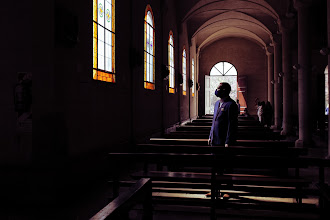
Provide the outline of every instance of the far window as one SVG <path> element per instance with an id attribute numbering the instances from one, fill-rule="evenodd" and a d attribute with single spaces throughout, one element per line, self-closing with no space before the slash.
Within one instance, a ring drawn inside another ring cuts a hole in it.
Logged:
<path id="1" fill-rule="evenodd" d="M 170 31 L 168 43 L 168 59 L 169 77 L 169 93 L 175 93 L 175 82 L 174 61 L 174 46 L 173 33 L 174 32 Z"/>
<path id="2" fill-rule="evenodd" d="M 186 51 L 187 50 L 183 49 L 182 62 L 182 69 L 183 85 L 183 95 L 186 95 Z"/>
<path id="3" fill-rule="evenodd" d="M 145 15 L 144 36 L 144 88 L 154 90 L 155 88 L 155 36 L 154 23 L 153 14 L 150 5 L 148 5 L 146 9 Z"/>
<path id="4" fill-rule="evenodd" d="M 191 78 L 192 82 L 192 95 L 194 98 L 195 92 L 195 68 L 194 59 L 192 59 L 192 74 Z"/>

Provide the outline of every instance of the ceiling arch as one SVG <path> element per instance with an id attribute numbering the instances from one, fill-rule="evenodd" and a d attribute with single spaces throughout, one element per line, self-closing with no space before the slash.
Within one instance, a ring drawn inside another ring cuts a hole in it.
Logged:
<path id="1" fill-rule="evenodd" d="M 249 31 L 250 30 L 245 30 L 240 28 L 232 27 L 226 27 L 216 32 L 211 35 L 201 43 L 198 47 L 198 51 L 207 46 L 218 40 L 226 38 L 233 37 L 244 38 L 249 40 L 257 44 L 261 47 L 264 48 L 267 46 L 263 40 L 255 34 L 254 33 Z"/>
<path id="2" fill-rule="evenodd" d="M 189 19 L 193 17 L 206 12 L 209 11 L 209 12 L 214 11 L 229 11 L 227 10 L 234 11 L 248 11 L 251 9 L 257 13 L 263 13 L 271 17 L 276 20 L 280 19 L 279 18 L 278 14 L 276 12 L 266 1 L 262 0 L 204 0 L 202 1 L 198 1 L 190 10 L 186 15 L 183 20 L 184 21 Z"/>
<path id="3" fill-rule="evenodd" d="M 238 37 L 248 37 L 258 42 L 264 46 L 272 42 L 272 34 L 266 26 L 256 19 L 250 16 L 240 12 L 232 11 L 228 11 L 212 18 L 201 25 L 192 37 L 197 39 L 195 41 L 197 45 L 202 45 L 207 44 L 210 39 L 220 38 L 222 36 L 231 37 L 229 36 Z"/>
<path id="4" fill-rule="evenodd" d="M 183 21 L 187 26 L 189 36 L 196 44 L 199 49 L 213 41 L 226 37 L 243 37 L 259 44 L 260 46 L 265 47 L 273 41 L 273 34 L 278 33 L 280 21 L 278 13 L 264 0 L 201 0 L 195 3 L 184 17 Z"/>

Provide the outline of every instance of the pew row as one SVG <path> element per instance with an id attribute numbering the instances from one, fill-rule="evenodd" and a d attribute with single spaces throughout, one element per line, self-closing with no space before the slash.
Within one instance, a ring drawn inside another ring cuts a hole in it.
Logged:
<path id="1" fill-rule="evenodd" d="M 143 219 L 152 220 L 153 216 L 152 211 L 152 193 L 151 182 L 150 178 L 142 178 L 127 190 L 117 197 L 111 202 L 107 205 L 101 210 L 93 216 L 90 220 L 103 220 L 110 219 L 115 220 L 128 219 L 128 213 L 132 206 L 137 203 L 143 203 Z"/>
<path id="2" fill-rule="evenodd" d="M 150 138 L 150 143 L 153 144 L 177 145 L 192 145 L 207 146 L 208 144 L 208 138 L 200 138 L 202 139 L 192 138 Z M 295 145 L 296 144 L 292 141 L 282 140 L 249 140 L 239 139 L 235 145 L 240 146 L 248 146 L 257 147 L 262 146 L 270 147 L 281 146 L 294 147 Z"/>
<path id="3" fill-rule="evenodd" d="M 266 145 L 253 147 L 254 146 L 232 146 L 227 148 L 220 146 L 207 146 L 185 145 L 177 145 L 155 144 L 137 144 L 136 147 L 137 152 L 150 153 L 177 153 L 200 154 L 209 154 L 213 153 L 215 154 L 238 155 L 248 155 L 271 156 L 286 156 L 295 157 L 307 155 L 308 151 L 308 148 L 289 147 L 285 144 L 282 145 L 278 144 L 277 146 L 273 144 L 269 146 Z"/>
<path id="4" fill-rule="evenodd" d="M 215 219 L 215 209 L 223 201 L 219 201 L 216 196 L 217 192 L 225 186 L 222 185 L 253 185 L 261 187 L 266 185 L 271 186 L 274 190 L 274 186 L 283 187 L 293 187 L 295 190 L 293 194 L 303 212 L 311 209 L 301 202 L 306 193 L 304 189 L 310 185 L 311 181 L 303 178 L 299 176 L 299 168 L 318 167 L 320 175 L 319 180 L 320 183 L 324 182 L 324 167 L 329 167 L 330 163 L 329 160 L 320 159 L 316 158 L 302 157 L 297 158 L 288 156 L 254 156 L 238 155 L 229 157 L 225 155 L 201 154 L 186 154 L 164 153 L 110 153 L 109 160 L 117 165 L 114 172 L 118 171 L 118 162 L 131 161 L 142 162 L 145 164 L 143 172 L 137 172 L 132 174 L 132 178 L 149 177 L 154 181 L 184 182 L 188 183 L 209 184 L 211 191 L 211 219 Z M 216 171 L 220 168 L 241 168 L 239 167 L 258 168 L 294 168 L 296 171 L 294 176 L 271 176 L 259 175 L 217 174 Z M 149 164 L 159 164 L 169 166 L 173 165 L 178 166 L 185 166 L 206 167 L 210 167 L 210 173 L 202 173 L 180 172 L 165 171 L 149 170 Z M 268 208 L 274 207 L 272 202 Z M 278 194 L 278 189 L 274 192 Z M 176 198 L 174 201 L 178 201 Z"/>

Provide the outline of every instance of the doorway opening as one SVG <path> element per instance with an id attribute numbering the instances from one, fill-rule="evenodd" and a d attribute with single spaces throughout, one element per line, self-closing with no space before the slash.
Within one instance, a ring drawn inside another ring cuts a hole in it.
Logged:
<path id="1" fill-rule="evenodd" d="M 208 114 L 214 114 L 214 107 L 215 103 L 219 98 L 215 96 L 215 91 L 218 86 L 220 82 L 226 82 L 230 84 L 231 88 L 230 96 L 233 100 L 237 101 L 237 71 L 233 64 L 232 64 L 228 62 L 219 62 L 213 66 L 210 72 L 210 75 L 205 75 L 205 113 Z"/>

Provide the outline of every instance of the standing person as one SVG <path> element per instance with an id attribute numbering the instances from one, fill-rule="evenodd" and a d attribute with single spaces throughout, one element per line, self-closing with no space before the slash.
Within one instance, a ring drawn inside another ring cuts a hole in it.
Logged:
<path id="1" fill-rule="evenodd" d="M 219 84 L 219 85 L 215 92 L 215 95 L 220 98 L 215 104 L 213 122 L 212 120 L 212 125 L 209 137 L 208 144 L 212 146 L 223 146 L 227 147 L 234 144 L 236 140 L 238 121 L 238 107 L 234 100 L 229 97 L 231 87 L 228 83 L 224 82 Z"/>
<path id="2" fill-rule="evenodd" d="M 240 106 L 239 99 L 237 99 L 238 113 L 239 116 L 240 114 Z"/>
<path id="3" fill-rule="evenodd" d="M 264 123 L 263 122 L 263 117 L 264 105 L 263 103 L 265 102 L 259 102 L 258 105 L 257 109 L 257 113 L 260 124 Z"/>
<path id="4" fill-rule="evenodd" d="M 221 82 L 215 92 L 215 95 L 220 98 L 215 104 L 212 125 L 209 137 L 208 144 L 212 146 L 221 146 L 228 147 L 236 143 L 236 139 L 238 123 L 238 107 L 234 100 L 229 97 L 230 92 L 232 87 L 226 82 Z M 224 169 L 220 167 L 221 168 L 214 168 L 216 173 L 220 174 L 224 172 Z M 229 199 L 230 196 L 227 194 L 222 195 L 220 194 L 218 195 L 224 199 Z M 210 196 L 211 194 L 210 192 L 205 196 Z"/>
<path id="5" fill-rule="evenodd" d="M 271 104 L 268 100 L 265 105 L 264 112 L 264 117 L 265 123 L 267 127 L 270 127 L 272 122 L 272 118 L 273 112 Z"/>

